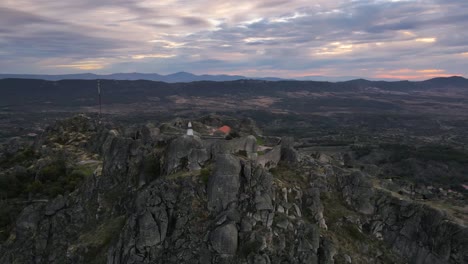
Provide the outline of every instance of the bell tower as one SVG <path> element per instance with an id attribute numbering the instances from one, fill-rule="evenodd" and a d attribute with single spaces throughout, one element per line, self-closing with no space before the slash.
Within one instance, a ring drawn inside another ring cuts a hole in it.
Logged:
<path id="1" fill-rule="evenodd" d="M 188 123 L 187 134 L 189 136 L 193 136 L 194 134 L 192 127 L 192 126 L 191 122 Z"/>

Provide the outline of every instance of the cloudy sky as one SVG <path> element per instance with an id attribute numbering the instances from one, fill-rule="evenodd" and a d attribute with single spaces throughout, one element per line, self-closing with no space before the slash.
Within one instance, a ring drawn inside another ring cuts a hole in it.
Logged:
<path id="1" fill-rule="evenodd" d="M 200 74 L 238 74 L 249 76 L 297 77 L 314 75 L 414 79 L 423 79 L 439 76 L 459 75 L 468 76 L 468 0 L 257 0 L 218 1 L 214 0 L 0 0 L 0 73 L 42 73 L 53 74 L 87 72 L 104 73 L 127 72 L 154 72 L 163 74 L 184 71 Z"/>

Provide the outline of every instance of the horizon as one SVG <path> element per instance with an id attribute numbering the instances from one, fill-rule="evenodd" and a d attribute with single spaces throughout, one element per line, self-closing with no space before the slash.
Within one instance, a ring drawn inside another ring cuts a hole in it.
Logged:
<path id="1" fill-rule="evenodd" d="M 370 79 L 427 80 L 435 77 L 468 76 L 468 33 L 464 30 L 468 19 L 468 3 L 464 1 L 429 0 L 425 1 L 404 0 L 334 1 L 319 0 L 311 4 L 305 0 L 282 1 L 274 0 L 223 2 L 204 0 L 187 2 L 174 0 L 159 2 L 145 0 L 123 1 L 107 0 L 99 1 L 79 0 L 71 3 L 55 0 L 31 0 L 17 1 L 7 0 L 0 3 L 0 21 L 4 26 L 0 33 L 0 69 L 7 69 L 14 74 L 62 75 L 87 73 L 91 71 L 97 74 L 130 73 L 156 73 L 165 75 L 177 72 L 188 72 L 198 75 L 240 75 L 248 77 L 273 77 L 291 79 L 307 76 L 321 76 L 330 77 L 353 76 Z"/>
<path id="2" fill-rule="evenodd" d="M 243 77 L 239 79 L 227 80 L 219 80 L 222 81 L 230 81 L 250 79 L 262 79 L 275 78 L 279 80 L 264 80 L 267 81 L 314 81 L 339 82 L 343 82 L 364 79 L 362 80 L 375 81 L 384 81 L 391 82 L 406 81 L 417 82 L 440 78 L 460 78 L 467 79 L 466 77 L 461 75 L 441 76 L 434 76 L 429 78 L 415 79 L 400 79 L 384 78 L 378 79 L 378 78 L 355 76 L 322 76 L 318 75 L 314 76 L 302 76 L 295 78 L 285 78 L 270 76 L 248 76 L 242 75 L 220 74 L 196 74 L 185 71 L 180 71 L 167 74 L 163 74 L 152 72 L 116 72 L 107 74 L 107 73 L 102 74 L 93 72 L 78 72 L 74 73 L 52 74 L 34 74 L 26 73 L 22 74 L 12 73 L 0 73 L 0 79 L 12 78 L 25 79 L 29 79 L 20 76 L 24 75 L 41 77 L 42 76 L 63 76 L 65 77 L 71 75 L 86 75 L 107 76 L 123 74 L 158 75 L 162 77 L 166 77 L 179 74 L 189 74 L 197 77 L 206 76 L 212 76 Z M 140 80 L 157 81 L 159 80 L 141 79 L 118 79 L 121 80 Z M 2 75 L 19 75 L 17 76 L 2 78 Z M 181 81 L 184 82 L 188 82 L 205 81 L 205 78 L 200 80 L 188 81 Z M 306 79 L 307 78 L 321 78 L 320 80 Z M 59 79 L 57 80 L 71 80 L 73 79 Z M 82 79 L 85 80 L 95 80 L 93 79 Z"/>

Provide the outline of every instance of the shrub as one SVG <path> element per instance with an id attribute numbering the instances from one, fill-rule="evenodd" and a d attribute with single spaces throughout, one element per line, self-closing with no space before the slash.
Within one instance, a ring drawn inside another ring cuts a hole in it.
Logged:
<path id="1" fill-rule="evenodd" d="M 148 157 L 147 157 L 144 162 L 144 169 L 145 173 L 155 178 L 161 174 L 161 162 L 159 157 L 152 155 Z"/>
<path id="2" fill-rule="evenodd" d="M 186 169 L 188 166 L 189 160 L 188 162 L 188 157 L 184 157 L 180 159 L 181 168 L 184 169 Z"/>
<path id="3" fill-rule="evenodd" d="M 43 193 L 47 195 L 48 197 L 52 197 L 53 198 L 60 194 L 62 194 L 66 191 L 65 190 L 61 184 L 57 182 L 53 182 L 55 183 L 51 183 L 43 185 Z"/>
<path id="4" fill-rule="evenodd" d="M 41 180 L 46 181 L 56 181 L 59 177 L 67 175 L 66 174 L 66 165 L 65 160 L 61 159 L 58 159 L 47 165 L 40 170 L 39 175 L 41 175 Z"/>
<path id="5" fill-rule="evenodd" d="M 37 156 L 35 152 L 32 148 L 28 148 L 24 150 L 15 154 L 15 155 L 5 157 L 1 160 L 0 161 L 0 167 L 6 168 L 11 167 L 15 165 L 22 164 L 30 165 L 31 161 Z"/>
<path id="6" fill-rule="evenodd" d="M 200 177 L 202 181 L 205 185 L 208 183 L 209 178 L 211 175 L 212 171 L 210 167 L 206 167 L 202 169 L 201 169 L 200 173 Z"/>
<path id="7" fill-rule="evenodd" d="M 236 153 L 239 155 L 245 157 L 247 157 L 247 152 L 245 150 L 241 150 Z"/>
<path id="8" fill-rule="evenodd" d="M 264 139 L 260 137 L 257 137 L 257 145 L 260 145 L 258 146 L 263 145 L 265 144 L 265 143 Z"/>
<path id="9" fill-rule="evenodd" d="M 370 146 L 359 146 L 353 145 L 352 147 L 351 145 L 351 150 L 355 153 L 356 157 L 356 159 L 358 159 L 367 155 L 371 153 L 372 149 Z"/>
<path id="10" fill-rule="evenodd" d="M 107 249 L 111 241 L 116 238 L 120 232 L 119 232 L 123 227 L 125 223 L 125 216 L 121 216 L 113 219 L 109 219 L 103 224 L 86 233 L 81 235 L 79 239 L 80 244 L 85 245 L 86 251 L 83 256 L 86 263 L 102 263 L 101 257 L 106 256 Z"/>
<path id="11" fill-rule="evenodd" d="M 78 169 L 73 170 L 67 177 L 70 180 L 80 180 L 90 175 L 90 174 L 85 172 L 85 171 Z"/>
<path id="12" fill-rule="evenodd" d="M 231 131 L 226 137 L 227 140 L 230 140 L 235 138 L 239 138 L 240 136 L 240 134 L 236 131 Z"/>
<path id="13" fill-rule="evenodd" d="M 22 185 L 15 175 L 8 174 L 6 175 L 0 175 L 0 198 L 11 198 L 16 197 L 21 194 L 22 189 Z"/>
<path id="14" fill-rule="evenodd" d="M 31 183 L 27 185 L 26 190 L 27 192 L 35 194 L 42 192 L 43 188 L 43 184 L 39 181 L 36 180 Z"/>

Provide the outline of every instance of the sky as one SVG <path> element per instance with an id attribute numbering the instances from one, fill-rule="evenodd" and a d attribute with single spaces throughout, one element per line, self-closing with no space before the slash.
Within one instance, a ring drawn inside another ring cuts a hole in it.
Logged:
<path id="1" fill-rule="evenodd" d="M 287 0 L 243 0 L 229 1 L 207 0 L 0 0 L 0 73 L 60 74 L 90 72 L 102 74 L 122 72 L 135 72 L 167 74 L 182 71 L 198 74 L 233 74 L 254 77 L 272 77 L 295 78 L 303 76 L 357 76 L 367 78 L 391 78 L 415 80 L 454 75 L 468 76 L 468 0 Z"/>

